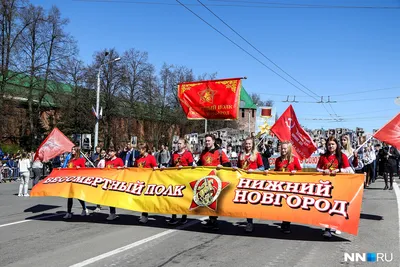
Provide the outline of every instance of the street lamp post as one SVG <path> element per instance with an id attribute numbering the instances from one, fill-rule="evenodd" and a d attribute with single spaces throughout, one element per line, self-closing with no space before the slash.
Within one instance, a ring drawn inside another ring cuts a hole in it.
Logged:
<path id="1" fill-rule="evenodd" d="M 97 150 L 95 150 L 98 143 L 98 139 L 99 125 L 100 99 L 100 78 L 101 70 L 103 66 L 109 64 L 119 61 L 121 58 L 119 58 L 119 57 L 102 64 L 99 68 L 97 76 L 97 83 L 96 102 L 96 116 L 95 132 L 94 143 L 94 152 Z"/>

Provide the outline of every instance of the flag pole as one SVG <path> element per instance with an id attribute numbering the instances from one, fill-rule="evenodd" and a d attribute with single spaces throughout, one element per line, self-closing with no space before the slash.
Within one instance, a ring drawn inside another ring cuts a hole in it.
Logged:
<path id="1" fill-rule="evenodd" d="M 241 80 L 246 79 L 248 78 L 245 75 L 244 77 L 230 78 L 223 79 L 207 80 L 193 81 L 178 83 L 182 85 L 182 84 L 199 83 L 212 82 L 225 81 L 241 79 Z"/>
<path id="2" fill-rule="evenodd" d="M 80 151 L 81 155 L 92 165 L 92 167 L 96 168 L 96 166 L 91 162 L 93 161 L 90 161 L 82 151 Z"/>
<path id="3" fill-rule="evenodd" d="M 355 152 L 358 152 L 359 148 L 360 149 L 374 137 L 372 134 L 369 138 L 356 149 Z"/>
<path id="4" fill-rule="evenodd" d="M 205 134 L 207 134 L 207 119 L 205 119 Z"/>

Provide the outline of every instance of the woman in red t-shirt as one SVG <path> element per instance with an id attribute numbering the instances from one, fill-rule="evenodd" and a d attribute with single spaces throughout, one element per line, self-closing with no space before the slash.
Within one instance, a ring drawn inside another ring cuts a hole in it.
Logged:
<path id="1" fill-rule="evenodd" d="M 282 142 L 280 148 L 280 157 L 277 158 L 275 162 L 275 171 L 290 172 L 293 174 L 297 171 L 301 171 L 301 167 L 299 159 L 295 156 L 293 155 L 292 150 L 292 144 L 289 142 Z"/>
<path id="2" fill-rule="evenodd" d="M 349 163 L 348 157 L 341 151 L 340 146 L 338 142 L 335 137 L 332 136 L 327 139 L 326 145 L 326 152 L 320 156 L 319 160 L 317 164 L 317 171 L 326 174 L 334 175 L 339 172 L 346 173 L 354 173 Z"/>
<path id="3" fill-rule="evenodd" d="M 86 163 L 85 159 L 80 157 L 80 148 L 76 146 L 74 146 L 71 150 L 71 157 L 67 165 L 67 168 L 74 168 L 78 169 L 81 168 L 85 168 L 85 163 Z M 72 218 L 72 214 L 73 198 L 68 198 L 67 205 L 67 213 L 64 217 L 64 219 L 68 219 Z M 89 212 L 84 201 L 78 199 L 82 207 L 82 211 L 81 216 L 89 215 Z"/>
<path id="4" fill-rule="evenodd" d="M 338 141 L 333 135 L 327 139 L 326 144 L 326 152 L 320 156 L 319 160 L 317 164 L 317 172 L 321 172 L 325 175 L 330 175 L 335 176 L 338 172 L 347 173 L 354 173 L 349 163 L 348 158 L 345 154 L 341 152 L 340 146 Z M 332 230 L 329 228 L 325 228 L 323 235 L 326 238 L 332 238 Z"/>
<path id="5" fill-rule="evenodd" d="M 295 156 L 293 155 L 292 150 L 292 144 L 286 141 L 281 143 L 280 148 L 280 157 L 277 158 L 275 162 L 275 171 L 289 172 L 292 174 L 296 173 L 296 171 L 300 171 L 302 170 L 299 159 Z M 291 223 L 287 221 L 283 221 L 281 225 L 281 231 L 286 234 L 289 234 L 291 231 L 290 227 Z"/>
<path id="6" fill-rule="evenodd" d="M 184 166 L 192 166 L 193 164 L 193 156 L 189 149 L 188 144 L 186 139 L 182 138 L 180 138 L 177 143 L 177 146 L 178 150 L 173 153 L 170 166 L 172 167 L 176 167 L 180 168 Z M 176 214 L 172 214 L 171 218 L 168 222 L 169 225 L 184 224 L 187 222 L 187 215 L 182 215 L 182 217 L 179 221 Z"/>
<path id="7" fill-rule="evenodd" d="M 157 169 L 157 163 L 155 158 L 150 152 L 150 150 L 148 144 L 144 143 L 139 145 L 139 149 L 140 155 L 135 161 L 135 167 L 144 168 L 153 168 L 153 170 Z M 142 214 L 139 220 L 140 223 L 144 224 L 148 222 L 148 213 L 146 212 L 142 212 Z"/>
<path id="8" fill-rule="evenodd" d="M 108 160 L 105 161 L 105 167 L 108 168 L 115 168 L 120 169 L 124 167 L 124 164 L 121 158 L 118 157 L 117 158 L 115 149 L 111 148 L 109 148 L 108 156 Z M 110 213 L 108 217 L 105 219 L 111 221 L 117 219 L 118 217 L 116 214 L 116 208 L 110 206 Z"/>
<path id="9" fill-rule="evenodd" d="M 262 158 L 255 145 L 254 139 L 250 137 L 249 137 L 244 140 L 244 141 L 242 145 L 243 147 L 243 152 L 240 152 L 238 156 L 238 162 L 237 167 L 247 171 L 247 172 L 260 171 L 264 171 L 264 167 L 263 163 Z M 245 228 L 246 233 L 247 232 L 252 232 L 254 227 L 253 226 L 253 219 L 251 218 L 247 218 L 247 224 Z"/>

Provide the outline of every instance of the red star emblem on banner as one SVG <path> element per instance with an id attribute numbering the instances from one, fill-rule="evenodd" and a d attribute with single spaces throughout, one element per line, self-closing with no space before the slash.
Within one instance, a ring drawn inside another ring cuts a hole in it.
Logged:
<path id="1" fill-rule="evenodd" d="M 192 202 L 189 209 L 191 210 L 200 207 L 207 207 L 212 210 L 216 211 L 217 207 L 217 200 L 222 190 L 226 188 L 229 184 L 229 182 L 222 182 L 216 175 L 216 171 L 212 170 L 208 175 L 198 180 L 189 183 L 194 193 L 193 197 Z"/>
<path id="2" fill-rule="evenodd" d="M 198 93 L 200 97 L 200 102 L 201 104 L 208 103 L 213 104 L 215 93 L 216 95 L 216 91 L 213 90 L 208 87 L 207 88 L 199 92 Z"/>

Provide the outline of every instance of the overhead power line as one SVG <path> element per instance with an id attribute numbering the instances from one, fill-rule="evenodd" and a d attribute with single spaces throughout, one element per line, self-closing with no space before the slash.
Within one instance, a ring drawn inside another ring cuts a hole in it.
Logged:
<path id="1" fill-rule="evenodd" d="M 383 88 L 379 89 L 375 89 L 360 91 L 353 92 L 349 93 L 345 93 L 341 94 L 331 95 L 332 96 L 340 96 L 353 95 L 357 94 L 373 92 L 380 91 L 391 90 L 396 89 L 400 89 L 400 86 L 394 86 L 396 87 Z"/>
<path id="2" fill-rule="evenodd" d="M 310 103 L 319 104 L 323 103 L 326 104 L 337 103 L 354 102 L 368 101 L 379 100 L 390 99 L 394 99 L 398 96 L 394 96 L 390 97 L 374 98 L 361 99 L 357 99 L 343 100 L 337 100 L 328 102 L 324 102 L 318 101 L 319 102 L 309 101 L 297 101 L 297 103 Z M 282 100 L 281 102 L 294 102 L 292 101 Z"/>
<path id="3" fill-rule="evenodd" d="M 178 0 L 175 0 L 191 13 L 201 20 L 218 33 L 241 50 L 258 62 L 265 67 L 281 78 L 287 82 L 307 95 L 314 98 L 313 96 L 308 93 L 298 86 L 293 83 L 271 68 L 252 54 L 245 49 L 237 43 L 227 36 L 204 19 L 184 4 Z"/>
<path id="4" fill-rule="evenodd" d="M 377 98 L 359 99 L 343 100 L 337 101 L 338 103 L 351 102 L 369 101 L 377 100 L 390 99 L 394 99 L 397 97 L 395 96 L 391 97 L 387 97 Z"/>
<path id="5" fill-rule="evenodd" d="M 245 4 L 234 4 L 236 2 L 239 3 L 238 1 L 219 1 L 222 2 L 229 2 L 234 3 L 232 4 L 208 4 L 208 6 L 222 7 L 245 8 L 249 8 L 280 9 L 340 9 L 374 9 L 393 10 L 400 9 L 400 7 L 390 6 L 337 6 L 315 5 L 316 6 L 309 5 L 305 5 L 293 6 L 289 4 L 285 3 L 270 3 L 262 2 L 258 5 L 252 4 L 252 2 L 244 1 L 239 1 Z M 123 0 L 71 0 L 77 2 L 112 3 L 132 4 L 149 5 L 179 6 L 175 3 L 157 2 L 145 1 Z M 185 4 L 191 6 L 200 6 L 197 4 Z"/>
<path id="6" fill-rule="evenodd" d="M 268 57 L 262 52 L 258 49 L 245 38 L 235 30 L 216 14 L 199 0 L 196 1 L 198 2 L 211 13 L 226 26 L 231 30 L 243 40 L 260 54 L 271 63 L 281 71 L 285 74 L 304 88 L 312 94 L 315 96 L 311 96 L 310 94 L 306 93 L 309 96 L 315 99 L 320 96 L 300 82 L 292 76 L 285 71 Z M 323 102 L 322 105 L 328 114 L 333 117 L 333 116 L 328 110 L 324 104 Z M 331 108 L 335 116 L 338 117 L 332 106 Z M 295 99 L 292 103 L 296 103 Z M 300 89 L 301 91 L 305 93 L 304 91 Z"/>
<path id="7" fill-rule="evenodd" d="M 308 91 L 315 96 L 310 96 L 308 93 L 307 95 L 315 99 L 320 96 L 303 84 L 296 79 L 284 70 L 261 51 L 257 48 L 245 38 L 235 30 L 221 18 L 199 0 L 196 1 L 198 2 L 211 13 L 220 21 L 237 35 L 244 41 L 260 54 L 277 68 Z M 338 116 L 334 109 L 331 105 L 329 102 L 329 104 L 333 113 L 333 114 L 330 113 L 327 108 L 323 102 L 321 102 L 323 107 L 330 116 L 334 117 L 334 116 L 338 117 Z M 294 99 L 291 103 L 297 103 L 297 102 L 294 95 Z"/>
<path id="8" fill-rule="evenodd" d="M 215 2 L 223 2 L 236 3 L 255 4 L 259 4 L 271 6 L 275 6 L 291 8 L 317 8 L 338 9 L 389 9 L 387 10 L 394 9 L 400 9 L 400 7 L 398 6 L 360 6 L 338 5 L 325 5 L 327 4 L 321 5 L 314 4 L 290 3 L 279 2 L 259 1 L 242 1 L 222 0 L 210 0 L 208 1 Z"/>
<path id="9" fill-rule="evenodd" d="M 378 116 L 374 117 L 363 117 L 345 118 L 339 118 L 335 119 L 331 118 L 301 118 L 302 120 L 319 121 L 325 121 L 344 122 L 354 120 L 363 120 L 378 119 L 387 118 L 387 116 Z"/>
<path id="10" fill-rule="evenodd" d="M 220 21 L 237 35 L 244 41 L 260 54 L 271 63 L 281 71 L 289 77 L 295 81 L 303 87 L 312 94 L 318 97 L 320 96 L 314 92 L 296 79 L 284 70 L 268 57 L 261 51 L 257 48 L 245 38 L 235 30 L 229 25 L 221 18 L 215 13 L 205 5 L 199 0 L 196 1 L 198 2 L 211 13 Z"/>

